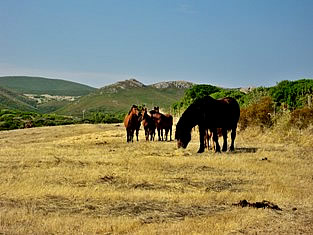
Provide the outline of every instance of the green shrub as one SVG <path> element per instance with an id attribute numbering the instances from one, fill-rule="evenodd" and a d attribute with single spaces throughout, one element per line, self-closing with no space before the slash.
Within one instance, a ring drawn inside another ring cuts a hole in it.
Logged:
<path id="1" fill-rule="evenodd" d="M 53 114 L 44 114 L 44 115 L 36 113 L 29 112 L 25 112 L 5 109 L 6 110 L 0 110 L 0 130 L 6 130 L 19 129 L 27 127 L 36 127 L 47 126 L 66 125 L 71 124 L 78 123 L 78 121 L 70 117 L 66 117 Z"/>
<path id="2" fill-rule="evenodd" d="M 97 112 L 93 114 L 91 118 L 87 119 L 92 123 L 118 123 L 123 122 L 125 115 L 124 113 L 114 113 L 116 114 L 108 113 Z"/>

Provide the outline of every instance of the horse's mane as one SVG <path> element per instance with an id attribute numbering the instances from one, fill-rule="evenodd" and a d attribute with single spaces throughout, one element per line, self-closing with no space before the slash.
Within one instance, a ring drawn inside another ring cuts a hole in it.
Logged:
<path id="1" fill-rule="evenodd" d="M 202 104 L 208 101 L 214 102 L 214 99 L 209 96 L 207 97 L 205 97 L 197 99 L 185 110 L 180 119 L 177 125 L 180 123 L 184 126 L 190 126 L 190 129 L 196 125 L 197 124 L 196 121 L 200 114 L 200 113 L 204 111 L 202 110 L 201 109 Z"/>
<path id="2" fill-rule="evenodd" d="M 183 135 L 183 133 L 186 133 L 191 132 L 192 128 L 198 124 L 198 121 L 202 112 L 201 106 L 206 103 L 212 103 L 216 101 L 216 100 L 209 96 L 208 96 L 200 98 L 196 99 L 195 99 L 193 103 L 186 109 L 180 118 L 176 126 L 176 133 L 179 137 L 179 135 Z"/>
<path id="3" fill-rule="evenodd" d="M 180 118 L 176 126 L 176 132 L 179 136 L 180 134 L 180 132 L 190 132 L 192 128 L 196 125 L 194 122 L 194 115 L 193 115 L 196 111 L 196 106 L 193 104 L 191 104 L 185 111 Z"/>

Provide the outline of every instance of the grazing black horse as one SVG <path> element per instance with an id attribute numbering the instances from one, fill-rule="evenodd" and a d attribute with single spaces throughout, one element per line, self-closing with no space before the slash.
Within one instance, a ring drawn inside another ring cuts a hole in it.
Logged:
<path id="1" fill-rule="evenodd" d="M 198 99 L 192 104 L 188 107 L 179 120 L 176 127 L 175 139 L 177 139 L 179 148 L 181 147 L 186 148 L 191 139 L 191 131 L 193 127 L 197 125 L 199 126 L 200 142 L 200 147 L 198 153 L 204 152 L 205 146 L 204 144 L 205 130 L 208 129 L 213 133 L 213 140 L 215 143 L 215 152 L 220 152 L 220 147 L 218 143 L 218 139 L 217 128 L 221 128 L 224 141 L 222 151 L 227 151 L 227 130 L 231 130 L 231 142 L 230 151 L 234 151 L 234 140 L 235 142 L 237 124 L 240 116 L 240 110 L 239 105 L 235 99 L 228 97 L 216 100 L 209 96 L 208 96 Z"/>

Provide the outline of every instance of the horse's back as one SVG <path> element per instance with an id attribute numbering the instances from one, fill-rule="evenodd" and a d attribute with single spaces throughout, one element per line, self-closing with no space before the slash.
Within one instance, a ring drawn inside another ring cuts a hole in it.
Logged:
<path id="1" fill-rule="evenodd" d="M 237 125 L 239 118 L 240 114 L 240 110 L 238 102 L 233 98 L 227 97 L 220 99 L 214 99 L 209 96 L 201 99 L 193 104 L 195 105 L 194 109 L 200 111 L 198 115 L 202 115 L 202 123 L 209 128 L 225 128 L 230 129 Z"/>

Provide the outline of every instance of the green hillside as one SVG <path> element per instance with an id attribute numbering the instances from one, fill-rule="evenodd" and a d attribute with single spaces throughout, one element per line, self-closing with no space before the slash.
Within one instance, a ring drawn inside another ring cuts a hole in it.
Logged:
<path id="1" fill-rule="evenodd" d="M 36 102 L 28 98 L 13 91 L 0 87 L 0 109 L 8 109 L 26 111 L 38 111 L 38 109 L 36 107 Z"/>
<path id="2" fill-rule="evenodd" d="M 8 76 L 6 77 L 0 77 L 0 87 L 8 88 L 22 94 L 46 94 L 64 96 L 81 96 L 86 95 L 98 89 L 88 86 L 73 82 L 57 79 L 51 79 L 39 77 L 15 76 Z"/>
<path id="3" fill-rule="evenodd" d="M 85 96 L 57 111 L 58 114 L 78 116 L 82 116 L 83 110 L 87 116 L 95 112 L 112 113 L 124 113 L 128 111 L 132 104 L 145 105 L 150 108 L 154 106 L 159 106 L 163 109 L 170 109 L 173 104 L 183 97 L 185 90 L 191 86 L 191 83 L 181 82 L 177 86 L 176 82 L 170 82 L 156 85 L 147 86 L 133 79 L 131 79 L 108 86 L 102 88 L 97 91 Z M 186 84 L 185 87 L 180 84 Z"/>

